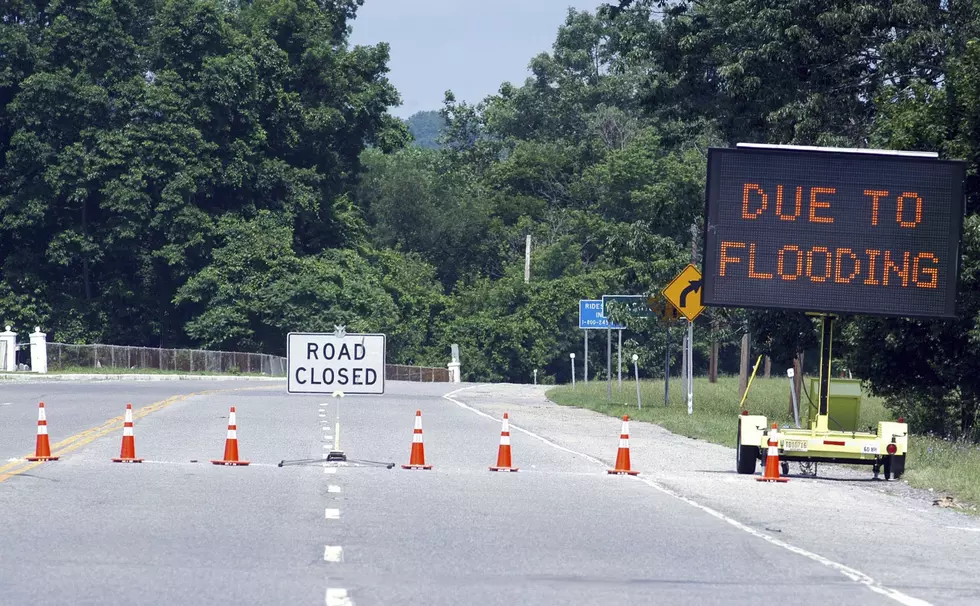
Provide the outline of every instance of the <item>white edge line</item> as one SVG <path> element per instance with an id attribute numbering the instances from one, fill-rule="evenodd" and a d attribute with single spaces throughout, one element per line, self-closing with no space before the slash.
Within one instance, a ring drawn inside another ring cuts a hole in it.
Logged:
<path id="1" fill-rule="evenodd" d="M 816 562 L 836 571 L 855 582 L 864 585 L 870 590 L 907 606 L 932 606 L 929 602 L 905 594 L 893 589 L 882 586 L 867 574 L 817 554 L 795 546 L 752 528 L 718 511 L 703 505 L 656 482 L 642 477 L 635 477 L 640 481 L 661 492 L 675 498 L 764 541 Z M 534 438 L 559 450 L 580 456 L 598 465 L 605 466 L 603 462 L 589 455 L 569 449 L 511 423 L 510 428 Z M 459 392 L 480 387 L 490 387 L 490 385 L 474 385 L 452 391 L 442 397 L 465 409 L 497 422 L 499 419 L 476 409 L 452 397 Z"/>
<path id="2" fill-rule="evenodd" d="M 336 588 L 329 588 L 326 590 L 325 601 L 326 606 L 353 606 L 353 602 L 349 597 L 346 589 Z"/>
<path id="3" fill-rule="evenodd" d="M 945 528 L 949 529 L 958 530 L 977 532 L 980 532 L 980 528 L 972 527 L 958 527 L 946 526 Z"/>

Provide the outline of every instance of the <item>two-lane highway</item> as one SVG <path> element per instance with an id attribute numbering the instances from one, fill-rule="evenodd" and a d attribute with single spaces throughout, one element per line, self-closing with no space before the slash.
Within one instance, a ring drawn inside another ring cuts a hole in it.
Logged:
<path id="1" fill-rule="evenodd" d="M 342 447 L 352 459 L 398 463 L 395 468 L 354 464 L 326 467 L 321 460 L 333 444 L 337 399 L 286 395 L 282 384 L 260 385 L 229 382 L 200 384 L 154 383 L 3 386 L 0 410 L 0 464 L 11 465 L 0 479 L 0 604 L 426 604 L 621 604 L 642 603 L 755 604 L 776 590 L 782 601 L 800 604 L 893 603 L 828 568 L 774 546 L 628 477 L 608 476 L 596 462 L 517 431 L 512 433 L 515 473 L 492 473 L 486 468 L 495 462 L 501 424 L 443 397 L 456 385 L 389 383 L 385 396 L 346 397 L 340 403 Z M 33 449 L 37 400 L 47 403 L 52 445 L 68 442 L 62 460 L 32 467 L 15 460 Z M 137 456 L 147 459 L 142 465 L 112 464 L 121 444 L 121 414 L 127 401 L 146 413 L 135 422 Z M 213 466 L 208 461 L 222 455 L 229 406 L 236 406 L 240 455 L 253 464 L 238 468 Z M 403 471 L 399 464 L 408 463 L 415 409 L 421 409 L 428 471 Z M 609 435 L 610 457 L 614 456 L 619 436 Z M 280 460 L 313 462 L 277 467 Z M 88 429 L 113 427 L 101 434 Z"/>

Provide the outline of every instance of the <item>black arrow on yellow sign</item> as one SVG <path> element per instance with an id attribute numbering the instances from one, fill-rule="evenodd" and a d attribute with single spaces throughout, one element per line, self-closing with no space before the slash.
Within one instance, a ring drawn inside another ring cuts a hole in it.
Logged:
<path id="1" fill-rule="evenodd" d="M 702 287 L 703 283 L 702 278 L 697 280 L 691 280 L 688 286 L 683 289 L 679 297 L 680 307 L 683 308 L 687 308 L 687 297 L 689 293 L 698 293 Z"/>

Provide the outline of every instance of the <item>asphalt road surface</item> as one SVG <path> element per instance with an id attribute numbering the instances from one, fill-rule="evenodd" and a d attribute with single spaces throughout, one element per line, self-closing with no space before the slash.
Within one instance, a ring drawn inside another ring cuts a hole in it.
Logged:
<path id="1" fill-rule="evenodd" d="M 0 384 L 0 604 L 325 604 L 329 606 L 385 604 L 758 604 L 773 600 L 783 604 L 927 604 L 900 593 L 890 595 L 829 565 L 748 532 L 745 528 L 652 487 L 641 479 L 607 475 L 599 461 L 525 432 L 512 432 L 514 462 L 520 473 L 492 473 L 501 428 L 497 417 L 466 407 L 464 390 L 453 400 L 442 397 L 460 386 L 389 382 L 385 396 L 351 396 L 340 401 L 341 445 L 351 459 L 397 463 L 393 469 L 363 462 L 329 466 L 322 460 L 334 441 L 338 399 L 286 395 L 284 384 L 211 382 Z M 60 461 L 36 464 L 22 460 L 34 449 L 37 401 L 45 401 L 51 444 Z M 208 460 L 222 457 L 229 406 L 236 406 L 240 456 L 252 462 L 248 467 L 214 467 Z M 126 402 L 134 404 L 136 455 L 147 460 L 142 465 L 110 463 L 120 450 L 122 418 Z M 415 409 L 422 410 L 428 472 L 400 469 L 409 460 Z M 609 458 L 614 457 L 619 435 L 608 436 Z"/>

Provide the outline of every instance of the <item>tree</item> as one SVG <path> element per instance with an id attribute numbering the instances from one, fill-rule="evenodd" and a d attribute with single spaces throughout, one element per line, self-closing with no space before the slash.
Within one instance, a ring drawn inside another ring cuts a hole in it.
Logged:
<path id="1" fill-rule="evenodd" d="M 45 324 L 57 339 L 164 345 L 193 343 L 186 329 L 189 308 L 171 304 L 177 291 L 213 260 L 210 252 L 223 235 L 217 226 L 228 216 L 248 222 L 264 209 L 277 215 L 281 224 L 290 226 L 296 255 L 320 255 L 326 248 L 363 245 L 364 226 L 346 196 L 360 173 L 360 154 L 368 144 L 387 151 L 407 142 L 407 130 L 385 112 L 399 98 L 385 78 L 388 47 L 347 47 L 347 24 L 359 2 L 274 1 L 230 3 L 219 0 L 160 0 L 145 2 L 87 0 L 41 6 L 28 1 L 8 8 L 0 27 L 0 232 L 0 311 L 30 325 Z"/>
<path id="2" fill-rule="evenodd" d="M 407 119 L 407 126 L 414 140 L 414 145 L 420 147 L 428 149 L 437 149 L 441 147 L 439 141 L 446 127 L 446 122 L 439 111 L 419 111 Z"/>

